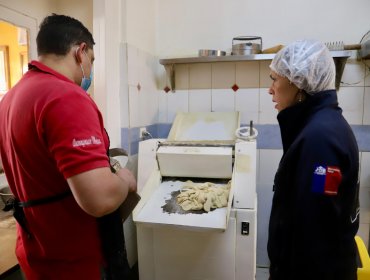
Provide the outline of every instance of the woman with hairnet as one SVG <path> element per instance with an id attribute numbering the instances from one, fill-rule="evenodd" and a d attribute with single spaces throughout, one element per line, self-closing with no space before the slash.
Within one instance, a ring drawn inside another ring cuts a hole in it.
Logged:
<path id="1" fill-rule="evenodd" d="M 283 154 L 274 181 L 274 192 L 269 227 L 268 252 L 270 260 L 270 280 L 348 280 L 357 279 L 356 248 L 354 237 L 358 229 L 359 221 L 358 184 L 359 162 L 359 153 L 355 137 L 349 125 L 342 115 L 342 111 L 338 104 L 335 86 L 335 69 L 334 62 L 326 46 L 317 41 L 301 40 L 290 44 L 277 53 L 270 65 L 272 84 L 269 90 L 278 113 L 277 117 L 280 127 L 283 146 Z"/>

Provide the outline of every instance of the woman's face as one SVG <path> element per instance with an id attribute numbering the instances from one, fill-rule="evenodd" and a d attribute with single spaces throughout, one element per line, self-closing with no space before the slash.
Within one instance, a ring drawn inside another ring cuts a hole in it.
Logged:
<path id="1" fill-rule="evenodd" d="M 272 101 L 276 103 L 275 107 L 279 112 L 297 103 L 299 96 L 299 89 L 285 77 L 280 76 L 275 72 L 271 70 L 270 77 L 272 80 L 272 84 L 268 91 L 272 96 Z"/>

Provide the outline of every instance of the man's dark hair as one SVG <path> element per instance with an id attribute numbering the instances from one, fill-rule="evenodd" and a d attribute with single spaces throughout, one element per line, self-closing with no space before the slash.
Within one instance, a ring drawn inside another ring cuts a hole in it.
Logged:
<path id="1" fill-rule="evenodd" d="M 91 33 L 89 31 L 81 22 L 71 17 L 63 15 L 51 14 L 53 15 L 45 17 L 40 25 L 40 29 L 36 38 L 38 55 L 50 54 L 65 55 L 68 53 L 72 46 L 82 44 L 84 41 L 89 49 L 93 49 L 93 46 L 95 43 Z"/>

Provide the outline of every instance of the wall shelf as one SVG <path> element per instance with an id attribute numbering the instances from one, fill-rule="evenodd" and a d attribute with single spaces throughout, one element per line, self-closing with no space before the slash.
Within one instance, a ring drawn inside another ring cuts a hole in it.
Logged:
<path id="1" fill-rule="evenodd" d="M 180 64 L 206 63 L 229 62 L 254 61 L 272 60 L 276 54 L 256 54 L 254 55 L 233 55 L 206 57 L 193 57 L 171 58 L 160 59 L 159 62 L 164 66 L 170 82 L 170 87 L 173 92 L 176 90 L 175 79 L 175 65 Z M 345 65 L 347 60 L 351 55 L 351 51 L 331 51 L 332 56 L 334 60 L 336 69 L 336 77 L 335 84 L 337 91 L 339 88 L 341 79 Z"/>

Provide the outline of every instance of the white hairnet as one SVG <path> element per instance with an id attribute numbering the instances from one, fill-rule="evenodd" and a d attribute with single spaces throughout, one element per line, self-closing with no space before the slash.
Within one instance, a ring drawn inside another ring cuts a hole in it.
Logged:
<path id="1" fill-rule="evenodd" d="M 335 68 L 334 61 L 327 47 L 323 43 L 312 40 L 300 40 L 292 43 L 285 47 L 276 54 L 270 65 L 270 68 L 279 75 L 287 78 L 300 89 L 312 94 L 321 91 L 331 89 L 335 89 Z"/>

